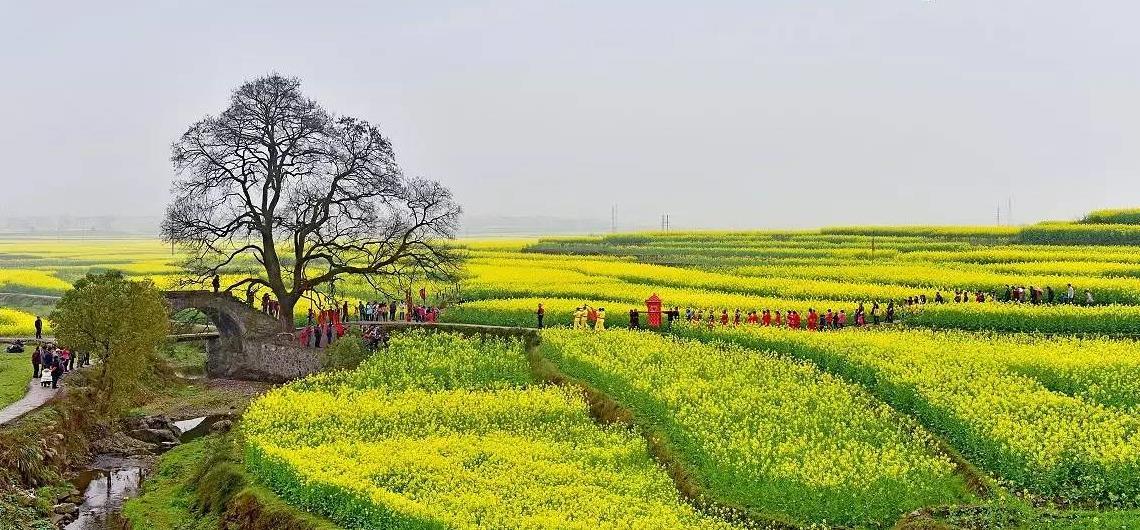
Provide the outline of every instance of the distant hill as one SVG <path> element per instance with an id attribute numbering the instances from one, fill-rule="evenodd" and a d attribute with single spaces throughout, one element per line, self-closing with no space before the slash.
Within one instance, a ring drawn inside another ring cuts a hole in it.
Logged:
<path id="1" fill-rule="evenodd" d="M 45 215 L 43 216 L 22 216 L 0 217 L 0 237 L 81 237 L 85 238 L 106 237 L 158 237 L 161 218 L 157 216 L 91 216 Z"/>
<path id="2" fill-rule="evenodd" d="M 1079 222 L 1085 224 L 1140 224 L 1140 208 L 1129 208 L 1125 209 L 1108 209 L 1096 210 L 1089 213 Z"/>
<path id="3" fill-rule="evenodd" d="M 548 216 L 472 216 L 464 215 L 459 235 L 466 237 L 491 236 L 526 236 L 570 234 L 607 233 L 611 231 L 610 220 L 605 220 Z M 627 231 L 630 227 L 625 226 L 620 228 Z"/>

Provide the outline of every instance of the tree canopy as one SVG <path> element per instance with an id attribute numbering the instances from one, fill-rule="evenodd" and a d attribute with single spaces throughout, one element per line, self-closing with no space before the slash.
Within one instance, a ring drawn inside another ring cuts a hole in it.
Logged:
<path id="1" fill-rule="evenodd" d="M 280 303 L 282 326 L 291 328 L 296 301 L 344 275 L 358 275 L 376 286 L 388 280 L 419 275 L 451 275 L 459 258 L 442 240 L 453 237 L 461 211 L 447 188 L 432 180 L 404 176 L 396 161 L 392 145 L 376 125 L 353 117 L 335 116 L 301 93 L 298 79 L 273 74 L 247 82 L 233 92 L 228 109 L 193 124 L 173 145 L 172 160 L 176 173 L 172 199 L 163 222 L 163 237 L 190 252 L 187 269 L 193 282 L 204 282 L 216 274 L 226 274 L 225 290 L 269 288 Z"/>
<path id="2" fill-rule="evenodd" d="M 58 343 L 76 352 L 89 352 L 98 366 L 97 390 L 100 406 L 105 411 L 115 410 L 122 406 L 137 388 L 137 383 L 157 348 L 165 339 L 169 328 L 168 309 L 162 294 L 150 280 L 128 281 L 119 271 L 110 271 L 102 274 L 89 274 L 75 283 L 74 289 L 65 292 L 50 316 Z"/>

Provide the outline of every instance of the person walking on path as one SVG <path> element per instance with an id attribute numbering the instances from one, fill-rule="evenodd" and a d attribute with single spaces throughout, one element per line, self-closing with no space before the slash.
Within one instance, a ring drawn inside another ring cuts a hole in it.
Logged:
<path id="1" fill-rule="evenodd" d="M 1066 301 L 1071 304 L 1075 303 L 1075 290 L 1072 284 L 1070 282 L 1067 287 L 1066 296 Z"/>
<path id="2" fill-rule="evenodd" d="M 630 310 L 629 315 L 629 325 L 630 329 L 636 329 L 640 328 L 640 321 L 639 314 L 638 310 L 635 308 Z M 710 312 L 710 318 L 712 316 Z"/>
<path id="3" fill-rule="evenodd" d="M 59 357 L 53 356 L 51 371 L 51 389 L 58 389 L 59 378 L 63 376 L 63 369 L 62 362 Z"/>
<path id="4" fill-rule="evenodd" d="M 42 335 L 43 323 L 41 317 L 37 315 L 34 323 L 35 333 L 35 338 L 38 340 L 42 340 Z"/>
<path id="5" fill-rule="evenodd" d="M 539 303 L 536 312 L 537 324 L 537 328 L 542 329 L 543 327 L 543 323 L 545 312 L 544 308 L 542 303 Z"/>
<path id="6" fill-rule="evenodd" d="M 37 346 L 32 354 L 31 360 L 33 367 L 33 378 L 39 378 L 41 375 L 41 360 L 43 353 L 41 346 Z"/>
<path id="7" fill-rule="evenodd" d="M 605 308 L 600 307 L 597 311 L 595 323 L 594 327 L 595 331 L 604 331 L 605 327 Z"/>
<path id="8" fill-rule="evenodd" d="M 216 295 L 220 290 L 220 275 L 215 274 L 212 279 L 212 283 L 213 291 Z"/>

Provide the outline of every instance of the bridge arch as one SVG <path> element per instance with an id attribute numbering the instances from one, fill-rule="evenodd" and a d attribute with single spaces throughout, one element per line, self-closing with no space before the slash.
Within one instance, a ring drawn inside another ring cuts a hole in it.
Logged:
<path id="1" fill-rule="evenodd" d="M 215 326 L 218 336 L 207 341 L 206 374 L 212 377 L 278 382 L 283 382 L 319 371 L 324 363 L 324 350 L 303 347 L 295 341 L 293 334 L 282 330 L 278 321 L 250 307 L 229 293 L 215 293 L 208 291 L 166 291 L 164 294 L 172 314 L 189 309 L 195 309 L 205 314 Z"/>

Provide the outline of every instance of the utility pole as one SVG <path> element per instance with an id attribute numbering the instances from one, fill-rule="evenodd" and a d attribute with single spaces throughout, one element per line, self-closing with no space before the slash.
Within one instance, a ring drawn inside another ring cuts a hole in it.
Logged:
<path id="1" fill-rule="evenodd" d="M 1001 225 L 1000 206 L 1000 205 L 996 208 L 995 219 L 995 224 L 997 225 Z"/>
<path id="2" fill-rule="evenodd" d="M 1010 195 L 1008 199 L 1007 216 L 1007 224 L 1012 225 L 1012 195 Z"/>
<path id="3" fill-rule="evenodd" d="M 611 206 L 611 233 L 616 233 L 616 204 Z"/>

